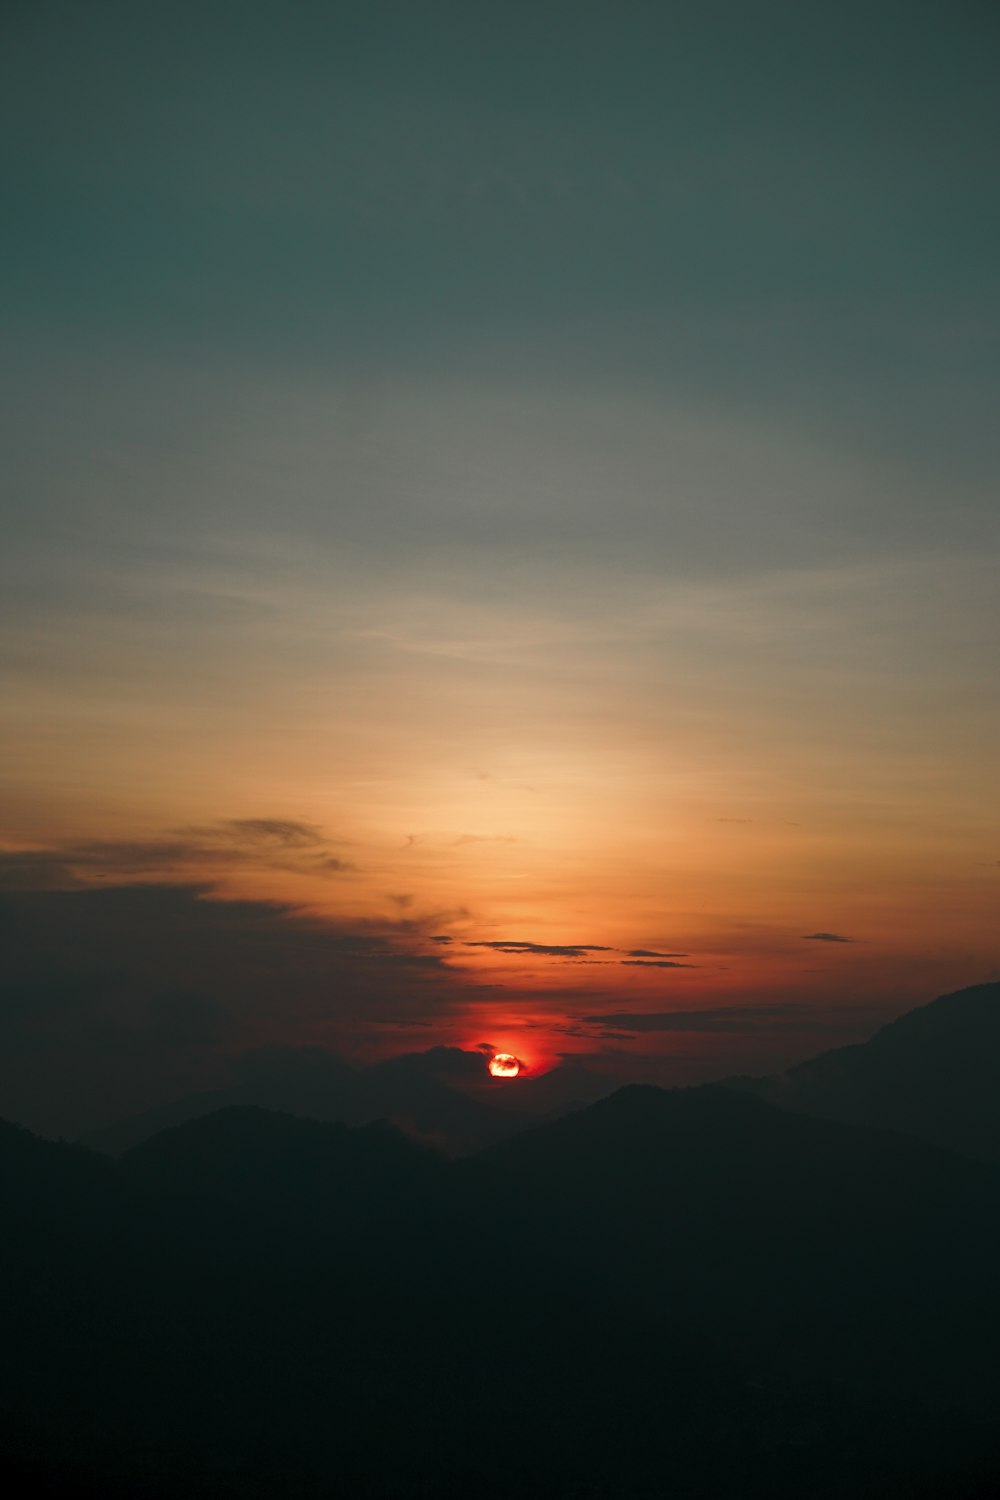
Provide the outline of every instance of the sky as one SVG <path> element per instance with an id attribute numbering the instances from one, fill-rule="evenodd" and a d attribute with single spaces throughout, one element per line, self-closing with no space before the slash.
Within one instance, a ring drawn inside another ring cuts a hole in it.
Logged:
<path id="1" fill-rule="evenodd" d="M 6 7 L 0 56 L 4 427 L 0 849 L 9 1085 L 60 1098 L 100 1061 L 102 1088 L 152 1098 L 256 1045 L 321 1044 L 358 1060 L 439 1044 L 504 1046 L 538 1072 L 563 1058 L 665 1083 L 788 1064 L 950 989 L 999 975 L 998 650 L 996 12 L 988 3 L 668 3 L 284 3 L 34 3 Z"/>

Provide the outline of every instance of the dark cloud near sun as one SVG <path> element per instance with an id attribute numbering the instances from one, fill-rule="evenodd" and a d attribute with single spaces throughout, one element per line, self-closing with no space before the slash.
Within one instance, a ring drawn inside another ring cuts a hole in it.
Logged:
<path id="1" fill-rule="evenodd" d="M 466 940 L 464 947 L 487 949 L 497 953 L 515 956 L 536 956 L 557 958 L 576 965 L 590 965 L 619 964 L 623 966 L 657 968 L 688 968 L 696 966 L 678 961 L 687 957 L 684 953 L 672 954 L 642 949 L 624 950 L 608 945 L 582 943 L 566 944 L 546 944 L 520 940 Z M 593 953 L 612 954 L 627 952 L 628 958 L 594 959 L 586 956 Z M 435 937 L 432 941 L 445 941 Z"/>
<path id="2" fill-rule="evenodd" d="M 627 950 L 629 959 L 685 959 L 689 954 L 682 952 L 666 952 L 636 948 Z"/>
<path id="3" fill-rule="evenodd" d="M 831 932 L 817 932 L 811 934 L 803 935 L 803 940 L 818 941 L 829 943 L 851 943 L 857 940 L 844 935 Z"/>
<path id="4" fill-rule="evenodd" d="M 44 1132 L 73 1134 L 182 1093 L 217 1086 L 234 1055 L 252 1047 L 317 1043 L 338 1051 L 348 1041 L 375 1035 L 377 1028 L 442 1017 L 465 995 L 467 986 L 442 953 L 428 953 L 413 921 L 349 925 L 308 915 L 284 903 L 216 898 L 209 884 L 99 882 L 55 889 L 39 883 L 40 861 L 29 861 L 29 888 L 0 895 L 0 1092 L 6 1113 Z"/>
<path id="5" fill-rule="evenodd" d="M 245 819 L 227 819 L 208 825 L 197 825 L 177 831 L 198 838 L 205 838 L 215 842 L 228 839 L 237 845 L 254 844 L 269 844 L 284 848 L 312 848 L 325 846 L 328 841 L 318 826 L 299 821 L 271 818 L 249 818 Z"/>
<path id="6" fill-rule="evenodd" d="M 372 955 L 384 965 L 441 970 L 446 968 L 446 960 L 437 954 L 425 954 L 402 951 L 393 951 Z"/>
<path id="7" fill-rule="evenodd" d="M 51 849 L 0 851 L 0 890 L 80 888 L 95 880 L 122 879 L 147 876 L 168 877 L 174 872 L 260 867 L 320 877 L 350 873 L 355 867 L 333 851 L 333 843 L 317 826 L 292 820 L 258 818 L 221 820 L 210 824 L 182 827 L 153 839 L 72 841 Z"/>
<path id="8" fill-rule="evenodd" d="M 609 952 L 616 951 L 606 945 L 586 944 L 571 944 L 567 945 L 545 944 L 516 940 L 466 941 L 465 947 L 485 948 L 497 952 L 516 955 L 548 956 L 567 958 L 581 958 L 586 954 L 592 952 Z"/>
<path id="9" fill-rule="evenodd" d="M 64 856 L 56 851 L 43 849 L 0 852 L 0 892 L 39 891 L 58 891 L 77 888 L 84 883 L 67 862 Z"/>
<path id="10" fill-rule="evenodd" d="M 673 960 L 663 960 L 627 959 L 622 961 L 622 966 L 645 968 L 670 969 L 693 968 L 698 966 L 692 964 Z"/>
<path id="11" fill-rule="evenodd" d="M 454 1081 L 481 1082 L 484 1074 L 484 1048 L 478 1047 L 470 1050 L 444 1045 L 432 1047 L 420 1053 L 409 1052 L 392 1057 L 373 1065 L 373 1070 L 383 1077 L 422 1076 Z M 491 1047 L 489 1055 L 494 1053 Z"/>

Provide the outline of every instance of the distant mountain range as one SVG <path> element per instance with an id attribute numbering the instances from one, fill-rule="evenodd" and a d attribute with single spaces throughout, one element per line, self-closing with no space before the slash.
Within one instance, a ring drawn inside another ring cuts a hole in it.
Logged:
<path id="1" fill-rule="evenodd" d="M 382 1120 L 392 1122 L 413 1138 L 453 1155 L 469 1154 L 604 1097 L 618 1086 L 615 1080 L 579 1065 L 563 1065 L 546 1074 L 484 1088 L 482 1058 L 456 1048 L 438 1047 L 355 1070 L 322 1047 L 270 1048 L 242 1059 L 240 1076 L 229 1088 L 193 1095 L 87 1134 L 82 1143 L 116 1156 L 167 1128 L 223 1108 L 252 1106 L 356 1126 Z M 839 1121 L 893 1129 L 991 1161 L 1000 1161 L 1000 1089 L 996 1086 L 1000 1039 L 1000 983 L 965 988 L 910 1012 L 880 1030 L 869 1042 L 825 1053 L 776 1077 L 728 1077 L 724 1085 L 793 1111 Z"/>
<path id="2" fill-rule="evenodd" d="M 450 1154 L 467 1154 L 527 1127 L 601 1097 L 617 1085 L 614 1080 L 580 1066 L 564 1065 L 538 1077 L 526 1076 L 514 1084 L 489 1081 L 482 1055 L 444 1046 L 396 1057 L 356 1070 L 323 1047 L 270 1047 L 240 1060 L 240 1076 L 228 1088 L 190 1095 L 86 1134 L 81 1143 L 117 1156 L 161 1131 L 224 1108 L 251 1106 L 355 1126 L 387 1120 L 415 1139 Z"/>
<path id="3" fill-rule="evenodd" d="M 949 994 L 907 1013 L 881 1029 L 866 1043 L 829 1051 L 776 1077 L 727 1079 L 727 1084 L 787 1109 L 828 1119 L 895 1130 L 996 1163 L 1000 1158 L 1000 983 L 986 983 Z"/>

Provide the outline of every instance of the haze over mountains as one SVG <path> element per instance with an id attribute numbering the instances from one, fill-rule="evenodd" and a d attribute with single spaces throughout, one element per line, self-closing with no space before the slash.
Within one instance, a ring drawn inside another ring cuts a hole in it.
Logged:
<path id="1" fill-rule="evenodd" d="M 597 1099 L 614 1087 L 614 1082 L 579 1065 L 564 1065 L 536 1078 L 524 1077 L 514 1086 L 488 1078 L 482 1052 L 439 1047 L 354 1069 L 323 1047 L 263 1048 L 236 1061 L 237 1080 L 227 1088 L 190 1095 L 84 1135 L 84 1144 L 117 1155 L 166 1128 L 222 1108 L 252 1106 L 354 1125 L 388 1120 L 413 1137 L 448 1153 L 466 1154 L 547 1117 Z"/>
<path id="2" fill-rule="evenodd" d="M 228 1088 L 185 1097 L 83 1136 L 84 1143 L 116 1155 L 163 1129 L 220 1108 L 249 1105 L 354 1125 L 387 1118 L 415 1137 L 450 1153 L 466 1154 L 548 1118 L 595 1101 L 616 1088 L 614 1079 L 571 1062 L 538 1077 L 524 1077 L 512 1086 L 485 1078 L 482 1054 L 442 1046 L 355 1070 L 322 1047 L 261 1049 L 240 1059 L 236 1081 Z M 970 987 L 913 1010 L 878 1031 L 866 1044 L 833 1050 L 775 1077 L 725 1079 L 727 1085 L 792 1110 L 847 1122 L 896 1129 L 991 1160 L 1000 1160 L 1000 1091 L 994 1087 L 1000 1044 L 1000 982 Z"/>

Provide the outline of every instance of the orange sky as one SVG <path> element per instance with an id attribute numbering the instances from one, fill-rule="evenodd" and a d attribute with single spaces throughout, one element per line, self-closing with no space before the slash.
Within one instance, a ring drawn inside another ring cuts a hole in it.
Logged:
<path id="1" fill-rule="evenodd" d="M 264 575 L 159 577 L 31 634 L 31 667 L 7 679 L 8 777 L 3 806 L 8 850 L 62 850 L 74 880 L 199 880 L 221 895 L 285 902 L 439 959 L 448 1002 L 429 994 L 422 1042 L 494 1043 L 541 1067 L 565 1051 L 710 1069 L 756 1055 L 793 1057 L 869 1031 L 885 1015 L 994 971 L 1000 832 L 988 813 L 994 770 L 989 705 L 955 666 L 985 604 L 986 572 L 974 561 L 815 569 L 707 584 L 618 578 L 582 612 L 577 597 L 598 580 L 555 567 L 561 596 L 520 606 L 389 585 L 364 597 L 336 565 L 299 557 Z M 755 1033 L 640 1031 L 579 1018 L 774 1004 L 793 1006 L 778 1035 L 767 1017 Z M 354 1025 L 338 1038 L 361 1055 L 413 1045 L 413 1032 Z M 239 819 L 305 825 L 292 840 L 231 834 Z M 586 948 L 576 955 L 500 951 L 484 943 Z"/>

